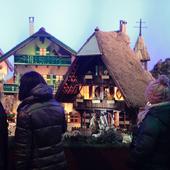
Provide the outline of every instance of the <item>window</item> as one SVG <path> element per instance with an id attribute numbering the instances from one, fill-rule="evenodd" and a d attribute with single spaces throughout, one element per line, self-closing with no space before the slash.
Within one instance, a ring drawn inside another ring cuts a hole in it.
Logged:
<path id="1" fill-rule="evenodd" d="M 49 54 L 49 50 L 48 52 L 46 48 L 41 48 L 37 47 L 36 50 L 36 54 L 40 55 L 41 56 L 45 56 Z"/>

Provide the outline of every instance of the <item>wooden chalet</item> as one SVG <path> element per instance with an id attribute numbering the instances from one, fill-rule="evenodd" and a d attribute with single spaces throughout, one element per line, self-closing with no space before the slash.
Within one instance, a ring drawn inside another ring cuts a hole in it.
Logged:
<path id="1" fill-rule="evenodd" d="M 76 58 L 69 69 L 63 81 L 60 85 L 56 95 L 57 100 L 64 103 L 70 103 L 74 111 L 74 114 L 70 113 L 68 117 L 69 121 L 74 123 L 74 120 L 75 113 L 80 114 L 81 120 L 80 124 L 83 126 L 88 127 L 89 123 L 89 120 L 94 112 L 99 114 L 103 113 L 107 114 L 111 114 L 114 118 L 114 120 L 119 119 L 119 123 L 115 126 L 120 126 L 127 127 L 129 124 L 132 117 L 139 107 L 143 107 L 146 103 L 145 99 L 144 94 L 145 89 L 148 83 L 153 79 L 150 73 L 143 69 L 141 64 L 136 57 L 134 52 L 129 46 L 129 38 L 125 32 L 125 22 L 121 21 L 120 24 L 120 31 L 103 32 L 96 28 L 95 31 L 88 39 L 79 51 Z"/>
<path id="2" fill-rule="evenodd" d="M 14 58 L 14 70 L 12 79 L 9 81 L 4 83 L 3 87 L 3 91 L 4 95 L 10 95 L 15 96 L 14 99 L 16 102 L 16 99 L 18 91 L 19 80 L 22 75 L 26 72 L 31 71 L 36 71 L 40 73 L 44 77 L 48 84 L 52 86 L 55 93 L 57 90 L 58 86 L 63 79 L 63 77 L 67 71 L 72 62 L 75 58 L 76 52 L 56 38 L 47 32 L 46 32 L 45 28 L 40 28 L 37 32 L 33 34 L 23 41 L 7 52 L 0 57 L 0 63 L 4 61 L 9 57 L 13 56 Z"/>

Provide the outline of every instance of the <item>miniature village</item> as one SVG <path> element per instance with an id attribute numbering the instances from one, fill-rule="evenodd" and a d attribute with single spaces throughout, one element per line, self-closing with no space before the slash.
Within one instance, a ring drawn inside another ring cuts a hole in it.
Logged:
<path id="1" fill-rule="evenodd" d="M 142 21 L 140 19 L 139 34 L 134 49 L 130 48 L 130 39 L 126 31 L 127 21 L 120 20 L 120 28 L 116 31 L 105 32 L 96 27 L 87 40 L 77 52 L 47 32 L 45 28 L 41 28 L 36 32 L 34 32 L 34 17 L 29 17 L 29 28 L 30 34 L 28 38 L 18 44 L 6 53 L 0 52 L 0 80 L 1 100 L 8 116 L 9 128 L 9 133 L 13 136 L 16 122 L 17 107 L 19 103 L 18 98 L 18 90 L 20 77 L 26 72 L 34 70 L 41 74 L 49 85 L 53 88 L 54 96 L 64 106 L 67 121 L 68 133 L 64 138 L 68 138 L 69 133 L 74 132 L 73 136 L 82 134 L 93 136 L 100 136 L 102 132 L 111 129 L 117 130 L 123 132 L 128 132 L 135 123 L 137 113 L 146 103 L 144 95 L 145 88 L 153 78 L 151 74 L 147 69 L 148 62 L 150 61 L 150 57 L 147 51 L 142 34 L 141 25 Z M 13 75 L 11 79 L 5 80 L 5 76 L 11 71 Z M 9 57 L 14 56 L 14 63 L 10 64 Z"/>

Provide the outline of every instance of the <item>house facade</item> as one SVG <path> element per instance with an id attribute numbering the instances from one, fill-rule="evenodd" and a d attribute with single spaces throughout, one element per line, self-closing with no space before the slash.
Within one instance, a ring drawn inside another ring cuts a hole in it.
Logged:
<path id="1" fill-rule="evenodd" d="M 88 128 L 90 125 L 90 121 L 94 114 L 100 117 L 103 116 L 104 120 L 108 126 L 112 126 L 126 128 L 130 126 L 133 117 L 141 106 L 142 108 L 146 103 L 144 93 L 147 84 L 153 79 L 150 73 L 143 69 L 141 64 L 134 52 L 129 45 L 129 38 L 125 32 L 126 22 L 120 22 L 120 31 L 102 32 L 97 27 L 93 33 L 78 52 L 76 58 L 69 69 L 63 81 L 60 85 L 56 95 L 57 100 L 71 106 L 70 107 L 74 112 L 68 113 L 68 121 L 71 126 Z M 77 120 L 74 118 L 77 117 Z"/>
<path id="2" fill-rule="evenodd" d="M 42 27 L 35 33 L 34 33 L 22 42 L 17 45 L 9 51 L 1 56 L 0 61 L 2 61 L 12 56 L 14 57 L 14 69 L 12 78 L 3 84 L 3 92 L 5 103 L 10 103 L 5 100 L 9 97 L 12 102 L 14 107 L 10 107 L 10 112 L 16 112 L 16 108 L 18 104 L 18 100 L 17 99 L 19 82 L 20 78 L 25 72 L 32 71 L 36 71 L 40 73 L 44 78 L 49 85 L 54 89 L 54 94 L 57 90 L 59 85 L 72 62 L 75 58 L 76 52 L 56 38 L 50 34 Z"/>

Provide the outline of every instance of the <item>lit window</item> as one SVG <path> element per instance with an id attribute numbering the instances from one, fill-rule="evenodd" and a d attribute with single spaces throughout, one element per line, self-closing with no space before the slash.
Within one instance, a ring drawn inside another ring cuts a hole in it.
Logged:
<path id="1" fill-rule="evenodd" d="M 84 98 L 85 99 L 89 99 L 89 86 L 83 86 L 81 89 L 80 93 Z"/>
<path id="2" fill-rule="evenodd" d="M 120 90 L 116 87 L 113 89 L 115 90 L 114 95 L 115 100 L 121 101 L 124 100 L 123 96 Z"/>
<path id="3" fill-rule="evenodd" d="M 41 56 L 47 56 L 45 55 L 49 54 L 49 50 L 48 52 L 46 48 L 39 48 L 39 51 L 36 52 Z"/>

